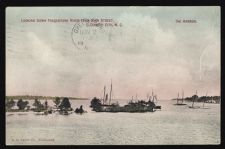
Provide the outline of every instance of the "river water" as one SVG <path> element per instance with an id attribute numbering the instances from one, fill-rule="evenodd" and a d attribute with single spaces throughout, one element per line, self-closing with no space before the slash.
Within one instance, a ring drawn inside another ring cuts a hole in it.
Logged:
<path id="1" fill-rule="evenodd" d="M 220 119 L 220 104 L 205 104 L 206 109 L 201 108 L 199 109 L 192 109 L 187 106 L 192 104 L 190 103 L 185 106 L 176 106 L 172 105 L 177 101 L 166 100 L 158 101 L 157 104 L 162 106 L 161 110 L 151 113 L 152 112 L 144 113 L 96 113 L 89 108 L 90 100 L 71 100 L 71 104 L 74 109 L 82 104 L 84 109 L 88 112 L 82 115 L 73 113 L 69 115 L 60 115 L 56 113 L 48 115 L 37 115 L 33 112 L 6 112 L 6 144 L 9 145 L 128 145 L 144 145 L 191 144 L 220 144 L 220 136 L 221 132 Z M 118 103 L 125 103 L 128 101 L 122 100 Z M 202 103 L 195 103 L 197 105 L 202 107 Z M 54 104 L 49 101 L 50 106 Z M 30 106 L 32 103 L 30 100 Z"/>

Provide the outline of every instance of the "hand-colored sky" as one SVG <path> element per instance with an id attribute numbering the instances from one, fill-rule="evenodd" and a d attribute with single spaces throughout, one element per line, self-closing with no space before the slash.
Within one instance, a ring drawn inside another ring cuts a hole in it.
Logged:
<path id="1" fill-rule="evenodd" d="M 8 7 L 6 11 L 6 95 L 22 95 L 26 94 L 35 95 L 66 96 L 87 97 L 102 96 L 104 84 L 109 91 L 111 78 L 113 83 L 113 97 L 118 98 L 130 98 L 137 95 L 143 98 L 153 90 L 157 94 L 159 99 L 168 99 L 176 97 L 178 92 L 184 91 L 184 96 L 192 96 L 197 89 L 199 95 L 204 95 L 208 90 L 208 95 L 220 95 L 220 7 L 38 7 L 34 8 L 22 7 Z M 97 28 L 93 27 L 85 28 L 83 25 L 82 29 L 87 29 L 92 32 L 96 31 L 95 35 L 85 35 L 71 34 L 74 23 L 22 23 L 20 19 L 53 19 L 57 18 L 66 19 L 80 19 L 85 18 L 112 19 L 116 22 L 122 23 L 122 27 L 109 27 Z M 176 19 L 194 19 L 198 23 L 176 23 Z M 82 40 L 87 49 L 82 48 L 78 49 L 74 43 Z"/>

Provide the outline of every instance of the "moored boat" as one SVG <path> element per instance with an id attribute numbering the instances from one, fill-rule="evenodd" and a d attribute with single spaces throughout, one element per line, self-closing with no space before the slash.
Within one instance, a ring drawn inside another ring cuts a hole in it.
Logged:
<path id="1" fill-rule="evenodd" d="M 179 106 L 186 105 L 184 102 L 183 104 L 184 100 L 184 92 L 182 90 L 182 98 L 180 100 L 179 96 L 179 92 L 178 91 L 177 103 L 173 105 L 175 105 Z M 180 101 L 181 101 L 181 102 L 180 103 Z"/>
<path id="2" fill-rule="evenodd" d="M 152 102 L 150 97 L 149 100 L 147 102 L 143 100 L 138 100 L 137 102 L 133 102 L 133 100 L 132 100 L 127 104 L 123 106 L 120 106 L 118 102 L 116 103 L 111 104 L 112 96 L 112 80 L 111 82 L 110 93 L 109 102 L 107 102 L 108 100 L 108 93 L 107 95 L 105 91 L 106 89 L 105 85 L 104 88 L 104 94 L 102 100 L 99 99 L 95 97 L 92 99 L 91 104 L 92 110 L 98 112 L 153 112 L 157 109 L 161 109 L 161 106 L 155 104 L 154 100 L 158 100 L 157 99 L 155 94 L 154 96 L 152 92 Z"/>

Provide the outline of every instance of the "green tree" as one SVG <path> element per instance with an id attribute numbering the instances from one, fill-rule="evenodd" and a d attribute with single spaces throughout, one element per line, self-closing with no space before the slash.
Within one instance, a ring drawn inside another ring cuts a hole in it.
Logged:
<path id="1" fill-rule="evenodd" d="M 70 99 L 66 97 L 64 98 L 63 99 L 60 105 L 59 106 L 60 109 L 63 110 L 71 110 L 71 105 L 69 100 Z"/>
<path id="2" fill-rule="evenodd" d="M 60 103 L 60 99 L 61 98 L 57 97 L 52 101 L 54 102 L 56 107 L 58 107 Z"/>
<path id="3" fill-rule="evenodd" d="M 33 104 L 34 108 L 35 106 L 35 111 L 39 111 L 37 112 L 44 110 L 44 106 L 45 105 L 41 104 L 40 100 L 36 99 L 35 100 Z"/>
<path id="4" fill-rule="evenodd" d="M 198 96 L 197 95 L 193 95 L 192 98 L 192 100 L 197 100 L 198 98 Z"/>
<path id="5" fill-rule="evenodd" d="M 17 103 L 17 105 L 19 109 L 20 110 L 24 110 L 26 108 L 29 103 L 28 101 L 24 101 L 21 99 L 19 99 Z"/>
<path id="6" fill-rule="evenodd" d="M 33 104 L 33 106 L 37 108 L 41 106 L 41 104 L 40 100 L 36 99 L 35 100 Z"/>
<path id="7" fill-rule="evenodd" d="M 101 104 L 102 106 L 101 101 L 101 100 L 95 97 L 91 100 L 91 106 L 89 106 L 93 108 L 93 111 L 100 111 L 102 109 Z"/>
<path id="8" fill-rule="evenodd" d="M 11 109 L 14 105 L 15 107 L 15 102 L 12 98 L 11 100 L 7 99 L 6 102 L 6 108 L 9 109 Z"/>

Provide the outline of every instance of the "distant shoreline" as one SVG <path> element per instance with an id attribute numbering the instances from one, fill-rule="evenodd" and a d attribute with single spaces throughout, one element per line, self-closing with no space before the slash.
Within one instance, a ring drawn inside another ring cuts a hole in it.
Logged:
<path id="1" fill-rule="evenodd" d="M 182 100 L 188 102 L 194 102 L 192 101 L 197 102 L 214 103 L 220 103 L 221 101 L 221 96 L 199 96 L 199 97 L 196 95 L 191 96 L 193 97 L 179 98 L 175 98 L 170 100 Z"/>
<path id="2" fill-rule="evenodd" d="M 17 99 L 32 100 L 36 99 L 45 100 L 51 100 L 56 98 L 57 97 L 62 98 L 66 98 L 63 96 L 54 96 L 54 97 L 52 96 L 39 96 L 25 95 L 18 95 L 18 96 L 16 95 L 14 96 L 5 96 L 7 100 L 8 99 Z M 88 98 L 76 97 L 66 97 L 68 98 L 71 100 L 89 100 Z"/>

